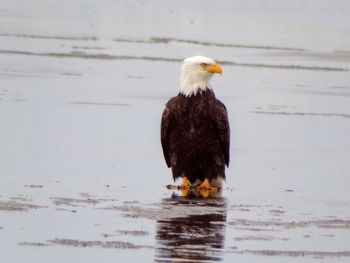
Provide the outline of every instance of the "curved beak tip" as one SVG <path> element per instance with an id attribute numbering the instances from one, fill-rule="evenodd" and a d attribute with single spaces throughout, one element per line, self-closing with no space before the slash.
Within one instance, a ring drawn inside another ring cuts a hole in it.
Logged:
<path id="1" fill-rule="evenodd" d="M 222 69 L 220 65 L 218 64 L 214 64 L 212 65 L 211 65 L 206 68 L 207 72 L 212 73 L 217 73 L 221 75 L 222 75 Z"/>

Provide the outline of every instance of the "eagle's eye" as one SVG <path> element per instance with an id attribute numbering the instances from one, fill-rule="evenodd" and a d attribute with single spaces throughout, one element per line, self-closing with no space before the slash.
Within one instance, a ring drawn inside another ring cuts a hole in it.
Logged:
<path id="1" fill-rule="evenodd" d="M 207 63 L 202 63 L 200 64 L 202 67 L 206 67 L 210 65 Z"/>

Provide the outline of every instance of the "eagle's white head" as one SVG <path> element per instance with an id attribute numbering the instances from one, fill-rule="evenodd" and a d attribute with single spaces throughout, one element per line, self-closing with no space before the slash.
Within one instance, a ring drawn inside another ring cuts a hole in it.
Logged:
<path id="1" fill-rule="evenodd" d="M 196 95 L 197 93 L 206 89 L 211 89 L 210 82 L 209 84 L 211 78 L 213 74 L 218 73 L 222 74 L 222 68 L 213 60 L 207 57 L 201 56 L 194 56 L 186 59 L 184 61 L 181 68 L 180 83 L 180 93 L 188 97 L 192 95 Z"/>

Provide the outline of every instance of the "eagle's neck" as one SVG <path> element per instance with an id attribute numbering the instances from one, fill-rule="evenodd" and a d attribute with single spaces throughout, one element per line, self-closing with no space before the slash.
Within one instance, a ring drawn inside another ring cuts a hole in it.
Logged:
<path id="1" fill-rule="evenodd" d="M 194 74 L 190 71 L 183 71 L 180 77 L 180 93 L 186 96 L 187 97 L 189 97 L 196 94 L 206 90 L 211 90 L 210 80 L 211 76 L 212 75 L 206 74 Z"/>

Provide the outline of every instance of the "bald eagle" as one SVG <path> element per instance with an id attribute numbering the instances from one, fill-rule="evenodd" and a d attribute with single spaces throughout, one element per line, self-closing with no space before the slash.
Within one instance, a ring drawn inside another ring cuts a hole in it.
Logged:
<path id="1" fill-rule="evenodd" d="M 210 85 L 210 79 L 216 73 L 222 74 L 222 68 L 213 60 L 209 58 L 201 56 L 194 56 L 184 60 L 181 68 L 180 85 L 180 90 L 179 94 L 168 101 L 163 112 L 161 122 L 161 142 L 164 156 L 167 166 L 171 168 L 174 180 L 178 178 L 182 178 L 182 183 L 181 187 L 187 187 L 195 185 L 201 188 L 209 189 L 214 188 L 218 189 L 222 187 L 222 182 L 225 178 L 225 166 L 229 166 L 230 131 L 228 117 L 226 108 L 223 103 L 216 99 L 215 95 Z"/>

